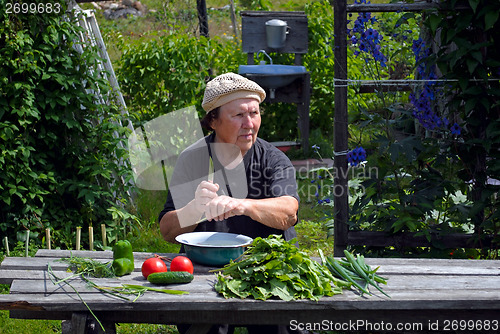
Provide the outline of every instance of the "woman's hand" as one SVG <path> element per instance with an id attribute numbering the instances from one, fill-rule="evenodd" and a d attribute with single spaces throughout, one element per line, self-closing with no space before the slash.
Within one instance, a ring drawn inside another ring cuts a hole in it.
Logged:
<path id="1" fill-rule="evenodd" d="M 243 215 L 245 211 L 245 205 L 244 207 L 245 200 L 233 198 L 228 196 L 222 195 L 214 198 L 206 204 L 205 211 L 205 216 L 207 220 L 212 221 L 210 220 L 220 221 L 238 215 Z"/>
<path id="2" fill-rule="evenodd" d="M 202 181 L 198 186 L 195 192 L 195 208 L 200 214 L 206 212 L 206 205 L 215 198 L 218 197 L 217 192 L 219 189 L 219 185 L 208 181 Z"/>

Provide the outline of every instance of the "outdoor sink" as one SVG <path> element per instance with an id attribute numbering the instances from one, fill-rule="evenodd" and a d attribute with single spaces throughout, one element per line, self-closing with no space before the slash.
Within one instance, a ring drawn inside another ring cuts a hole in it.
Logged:
<path id="1" fill-rule="evenodd" d="M 307 72 L 306 68 L 304 66 L 292 65 L 270 64 L 261 64 L 259 65 L 239 65 L 239 74 L 244 76 L 256 82 L 263 87 L 271 90 L 271 94 L 270 98 L 274 98 L 274 89 L 287 86 Z"/>

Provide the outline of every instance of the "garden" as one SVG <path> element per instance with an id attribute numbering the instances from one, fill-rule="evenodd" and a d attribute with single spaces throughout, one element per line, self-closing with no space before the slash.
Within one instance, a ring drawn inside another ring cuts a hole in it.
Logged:
<path id="1" fill-rule="evenodd" d="M 346 156 L 348 169 L 319 166 L 297 175 L 301 200 L 297 230 L 299 247 L 316 257 L 320 248 L 326 255 L 333 255 L 336 215 L 335 198 L 339 196 L 335 178 L 343 172 L 348 179 L 348 230 L 360 232 L 382 232 L 389 236 L 409 233 L 428 242 L 421 246 L 359 244 L 348 247 L 367 256 L 498 259 L 500 222 L 500 102 L 499 3 L 483 0 L 445 1 L 440 9 L 375 11 L 360 10 L 371 3 L 364 0 L 347 1 L 360 11 L 348 11 L 347 37 L 335 35 L 333 5 L 327 1 L 270 1 L 234 0 L 235 26 L 231 20 L 232 8 L 227 0 L 206 1 L 208 16 L 208 36 L 200 36 L 197 6 L 194 0 L 169 1 L 142 0 L 144 12 L 124 18 L 106 18 L 103 2 L 78 4 L 84 9 L 93 9 L 126 105 L 125 113 L 114 90 L 99 72 L 101 60 L 95 47 L 78 44 L 83 29 L 70 19 L 61 19 L 67 2 L 55 0 L 51 12 L 41 16 L 17 6 L 0 14 L 0 146 L 1 150 L 0 201 L 1 256 L 31 256 L 49 241 L 52 248 L 75 249 L 77 237 L 82 249 L 105 250 L 122 238 L 130 240 L 135 251 L 178 252 L 180 246 L 163 241 L 156 221 L 166 199 L 166 191 L 136 188 L 128 159 L 127 140 L 131 128 L 139 128 L 158 117 L 192 105 L 202 115 L 201 103 L 207 78 L 229 71 L 238 72 L 238 66 L 248 62 L 241 48 L 239 14 L 243 10 L 304 11 L 308 19 L 308 52 L 301 60 L 311 75 L 310 148 L 297 147 L 285 152 L 291 160 L 321 161 Z M 299 141 L 295 105 L 285 103 L 263 105 L 263 121 L 259 136 L 268 141 Z M 348 151 L 335 153 L 335 92 L 342 85 L 347 88 L 348 132 Z M 59 332 L 61 322 L 13 320 L 2 310 L 0 326 L 1 333 Z M 347 80 L 339 82 L 335 70 L 335 38 L 347 39 Z M 118 325 L 119 333 L 176 333 L 170 326 Z M 447 236 L 468 235 L 470 244 L 448 246 Z M 271 53 L 274 63 L 292 64 L 291 55 Z M 182 140 L 182 133 L 169 134 L 172 141 Z M 373 5 L 396 1 L 372 1 Z M 2 286 L 2 293 L 8 293 L 8 286 Z M 8 1 L 0 0 L 4 9 Z"/>

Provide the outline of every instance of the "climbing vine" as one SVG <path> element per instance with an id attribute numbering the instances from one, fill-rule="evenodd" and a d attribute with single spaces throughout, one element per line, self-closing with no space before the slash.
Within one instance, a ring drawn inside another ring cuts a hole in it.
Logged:
<path id="1" fill-rule="evenodd" d="M 102 223 L 112 219 L 107 208 L 116 205 L 119 200 L 126 202 L 127 183 L 119 182 L 121 176 L 127 179 L 128 169 L 116 162 L 125 157 L 126 152 L 121 144 L 126 132 L 120 124 L 121 113 L 115 103 L 112 91 L 96 65 L 99 59 L 97 51 L 90 45 L 80 44 L 79 37 L 83 30 L 76 23 L 78 14 L 66 13 L 67 5 L 65 0 L 52 0 L 53 5 L 61 5 L 61 11 L 49 13 L 0 11 L 0 139 L 0 231 L 13 244 L 23 237 L 24 231 L 29 230 L 39 243 L 42 239 L 41 231 L 51 227 L 53 234 L 53 241 L 62 246 L 71 246 L 76 226 L 86 226 L 95 222 Z M 96 99 L 96 92 L 100 93 L 107 102 Z M 6 1 L 0 0 L 0 6 L 5 9 Z M 46 5 L 46 1 L 31 1 Z"/>
<path id="2" fill-rule="evenodd" d="M 448 97 L 447 108 L 458 113 L 462 128 L 462 142 L 450 148 L 460 157 L 462 167 L 458 174 L 463 181 L 471 184 L 470 198 L 472 202 L 467 213 L 474 223 L 476 232 L 481 233 L 486 230 L 497 234 L 500 228 L 500 217 L 498 192 L 500 188 L 500 167 L 498 163 L 500 156 L 500 53 L 498 48 L 500 37 L 498 33 L 500 26 L 500 5 L 498 1 L 476 0 L 468 0 L 469 10 L 459 11 L 455 9 L 461 2 L 455 0 L 445 2 L 445 10 L 430 13 L 426 21 L 431 32 L 441 40 L 434 61 L 449 83 L 444 88 Z"/>

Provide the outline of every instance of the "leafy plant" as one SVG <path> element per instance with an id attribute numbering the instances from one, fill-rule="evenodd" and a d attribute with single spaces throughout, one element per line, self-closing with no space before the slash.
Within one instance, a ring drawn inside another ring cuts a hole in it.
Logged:
<path id="1" fill-rule="evenodd" d="M 450 148 L 460 157 L 461 170 L 456 173 L 463 182 L 471 183 L 469 195 L 472 202 L 461 211 L 472 221 L 476 232 L 482 234 L 487 231 L 497 237 L 500 224 L 500 217 L 498 193 L 499 189 L 500 169 L 498 162 L 500 143 L 500 121 L 498 116 L 500 111 L 499 96 L 500 54 L 498 50 L 499 37 L 497 32 L 500 27 L 499 6 L 498 2 L 476 0 L 468 2 L 469 10 L 457 12 L 454 8 L 458 1 L 448 1 L 443 12 L 429 12 L 426 25 L 432 34 L 442 36 L 436 56 L 433 60 L 448 81 L 444 88 L 449 98 L 445 101 L 448 110 L 456 110 L 462 124 L 461 141 Z"/>
<path id="2" fill-rule="evenodd" d="M 245 298 L 250 297 L 263 300 L 275 297 L 288 301 L 296 299 L 308 299 L 317 300 L 322 296 L 331 296 L 342 292 L 342 281 L 334 278 L 324 266 L 312 260 L 304 253 L 298 250 L 293 241 L 287 242 L 280 236 L 273 235 L 266 238 L 256 238 L 244 253 L 242 258 L 228 264 L 217 273 L 217 281 L 214 288 L 226 298 Z"/>
<path id="3" fill-rule="evenodd" d="M 79 41 L 84 29 L 75 24 L 79 18 L 74 13 L 65 14 L 66 1 L 59 1 L 64 11 L 43 15 L 29 13 L 21 15 L 0 12 L 0 60 L 3 65 L 0 71 L 0 141 L 2 172 L 0 176 L 0 231 L 14 241 L 18 232 L 29 229 L 34 233 L 49 227 L 53 230 L 67 230 L 64 237 L 56 235 L 54 241 L 70 246 L 66 237 L 75 226 L 85 226 L 89 223 L 86 219 L 105 221 L 109 219 L 107 208 L 114 205 L 119 198 L 127 198 L 128 184 L 117 180 L 127 180 L 129 172 L 126 165 L 119 163 L 127 157 L 123 142 L 127 130 L 119 124 L 123 119 L 111 88 L 98 68 L 99 58 L 96 48 Z M 92 209 L 92 217 L 88 216 L 88 207 Z M 0 4 L 5 7 L 6 0 L 1 0 Z M 98 91 L 103 100 L 96 97 Z"/>
<path id="4" fill-rule="evenodd" d="M 375 230 L 396 233 L 404 231 L 417 232 L 430 238 L 431 234 L 470 233 L 473 229 L 481 235 L 487 230 L 495 236 L 498 232 L 498 211 L 494 208 L 498 187 L 490 183 L 497 178 L 496 160 L 498 139 L 497 122 L 497 80 L 491 80 L 498 70 L 497 52 L 485 48 L 493 46 L 495 39 L 488 31 L 496 25 L 497 15 L 485 14 L 498 9 L 498 3 L 464 16 L 471 21 L 458 23 L 465 13 L 455 11 L 452 4 L 449 12 L 438 11 L 425 14 L 426 24 L 418 28 L 422 37 L 416 39 L 416 13 L 391 13 L 375 17 L 368 13 L 359 14 L 352 23 L 349 37 L 351 42 L 349 62 L 364 61 L 363 70 L 351 71 L 352 67 L 347 68 L 350 76 L 377 80 L 373 94 L 361 94 L 355 99 L 349 99 L 350 143 L 352 150 L 347 153 L 351 166 L 367 158 L 361 168 L 350 167 L 348 171 L 350 190 L 350 229 Z M 326 209 L 327 218 L 335 215 L 332 200 L 336 190 L 331 180 L 338 170 L 321 168 L 312 171 L 317 185 L 317 203 Z M 410 95 L 398 92 L 385 92 L 382 82 L 396 75 L 412 79 L 413 75 L 406 67 L 400 74 L 401 55 L 414 54 L 414 76 L 421 81 Z M 476 180 L 478 168 L 484 171 L 489 170 L 480 177 L 482 188 L 475 185 L 471 187 L 470 180 Z M 471 43 L 480 33 L 488 41 L 482 44 Z M 442 45 L 428 37 L 436 34 L 439 26 Z M 477 50 L 493 55 L 488 61 L 480 57 Z M 402 43 L 403 48 L 394 48 L 394 42 Z M 466 45 L 469 49 L 468 60 L 464 58 Z M 457 20 L 449 24 L 447 19 L 448 15 Z M 441 50 L 435 55 L 430 47 Z M 454 24 L 464 28 L 456 31 Z M 453 45 L 458 37 L 458 49 Z M 366 152 L 356 152 L 362 146 Z M 475 19 L 480 20 L 483 24 L 475 24 Z M 472 34 L 471 26 L 478 27 Z M 475 128 L 474 133 L 465 133 Z M 442 247 L 436 242 L 435 248 Z M 441 83 L 447 79 L 446 86 Z M 441 72 L 445 77 L 438 77 Z"/>

